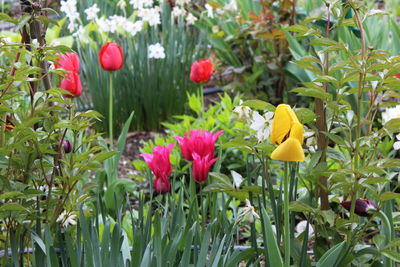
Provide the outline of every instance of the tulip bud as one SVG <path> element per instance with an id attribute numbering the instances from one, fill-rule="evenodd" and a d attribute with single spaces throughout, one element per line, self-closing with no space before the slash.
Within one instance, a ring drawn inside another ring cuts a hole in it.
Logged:
<path id="1" fill-rule="evenodd" d="M 70 142 L 71 141 L 65 140 L 63 140 L 62 145 L 63 143 L 64 152 L 66 153 L 70 153 L 72 150 L 72 146 Z"/>
<path id="2" fill-rule="evenodd" d="M 109 42 L 104 45 L 103 46 L 99 52 L 99 60 L 102 68 L 107 71 L 115 71 L 121 69 L 123 65 L 123 61 L 124 59 L 122 49 L 119 45 L 113 42 Z"/>
<path id="3" fill-rule="evenodd" d="M 369 200 L 364 198 L 360 198 L 362 199 L 357 199 L 355 205 L 355 211 L 354 209 L 355 214 L 356 214 L 363 217 L 368 217 L 371 215 L 370 212 L 372 210 L 377 210 L 378 208 L 376 205 L 376 204 Z M 351 201 L 344 201 L 340 203 L 346 210 L 350 211 L 351 207 Z"/>

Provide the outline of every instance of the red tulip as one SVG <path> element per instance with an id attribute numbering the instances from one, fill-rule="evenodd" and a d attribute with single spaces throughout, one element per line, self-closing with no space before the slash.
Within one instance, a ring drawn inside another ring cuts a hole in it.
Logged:
<path id="1" fill-rule="evenodd" d="M 62 68 L 68 71 L 68 73 L 66 77 L 62 79 L 60 87 L 65 90 L 69 91 L 73 95 L 63 95 L 66 97 L 77 97 L 81 95 L 82 91 L 82 87 L 79 75 L 80 67 L 80 63 L 78 55 L 75 53 L 67 53 L 64 55 L 57 54 L 62 58 L 55 60 L 59 63 L 55 63 L 55 68 Z"/>
<path id="2" fill-rule="evenodd" d="M 215 143 L 217 139 L 224 131 L 221 130 L 214 134 L 211 132 L 205 131 L 201 132 L 199 128 L 198 130 L 191 130 L 189 136 L 186 132 L 183 137 L 175 136 L 175 138 L 178 142 L 180 146 L 182 153 L 186 160 L 193 161 L 193 153 L 195 153 L 201 157 L 204 157 L 208 155 L 210 159 L 214 157 Z"/>
<path id="3" fill-rule="evenodd" d="M 201 183 L 205 181 L 207 179 L 209 170 L 213 163 L 219 159 L 217 158 L 212 159 L 208 154 L 204 157 L 202 157 L 196 153 L 193 153 L 193 167 L 192 171 L 193 177 L 196 182 Z"/>
<path id="4" fill-rule="evenodd" d="M 101 65 L 104 70 L 109 71 L 115 71 L 121 69 L 123 65 L 123 58 L 124 60 L 122 49 L 119 45 L 113 42 L 109 42 L 104 45 L 103 46 L 99 52 L 99 60 Z"/>
<path id="5" fill-rule="evenodd" d="M 395 77 L 399 79 L 400 79 L 400 73 L 396 73 L 398 74 L 394 74 Z"/>
<path id="6" fill-rule="evenodd" d="M 202 60 L 194 62 L 191 67 L 190 79 L 194 82 L 199 83 L 203 82 L 207 82 L 209 81 L 211 76 L 215 71 L 213 68 L 213 64 L 210 60 L 202 59 Z"/>
<path id="7" fill-rule="evenodd" d="M 172 169 L 170 162 L 170 153 L 175 143 L 167 145 L 166 147 L 159 145 L 153 149 L 153 154 L 145 153 L 139 155 L 144 158 L 150 168 L 155 176 L 154 187 L 158 193 L 164 193 L 169 192 L 170 188 L 168 177 L 171 173 Z"/>
<path id="8" fill-rule="evenodd" d="M 62 58 L 56 59 L 55 68 L 62 68 L 68 71 L 71 71 L 79 73 L 80 71 L 80 61 L 78 56 L 77 53 L 66 53 L 65 55 L 61 54 L 58 54 L 56 55 Z"/>
<path id="9" fill-rule="evenodd" d="M 371 215 L 369 212 L 371 210 L 377 210 L 378 208 L 376 205 L 376 204 L 369 200 L 364 198 L 360 198 L 362 199 L 356 199 L 355 208 L 355 214 L 356 214 L 363 217 L 367 217 Z M 340 203 L 346 210 L 350 211 L 351 207 L 351 201 L 344 201 Z"/>
<path id="10" fill-rule="evenodd" d="M 68 76 L 61 81 L 61 83 L 60 87 L 65 90 L 69 91 L 72 95 L 72 96 L 67 94 L 63 96 L 68 97 L 78 97 L 81 95 L 82 91 L 82 87 L 80 79 L 79 74 L 75 72 L 69 72 Z"/>

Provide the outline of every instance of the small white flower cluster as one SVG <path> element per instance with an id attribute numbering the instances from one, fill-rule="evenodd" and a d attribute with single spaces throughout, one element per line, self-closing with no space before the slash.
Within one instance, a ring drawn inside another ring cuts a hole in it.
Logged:
<path id="1" fill-rule="evenodd" d="M 76 219 L 77 215 L 73 214 L 72 212 L 68 212 L 64 210 L 59 216 L 57 219 L 57 222 L 60 222 L 61 224 L 64 228 L 68 227 L 68 225 L 75 225 L 77 224 Z"/>
<path id="2" fill-rule="evenodd" d="M 272 119 L 274 113 L 272 112 L 267 112 L 263 115 L 262 115 L 257 111 L 255 111 L 250 108 L 246 106 L 238 105 L 240 106 L 235 107 L 234 112 L 237 113 L 238 117 L 242 119 L 245 119 L 250 126 L 251 129 L 255 131 L 255 135 L 258 141 L 258 142 L 262 142 L 266 140 L 269 136 L 271 131 L 271 128 L 270 123 Z"/>
<path id="3" fill-rule="evenodd" d="M 383 124 L 385 124 L 391 120 L 394 119 L 400 119 L 400 105 L 397 105 L 397 106 L 390 108 L 386 108 L 382 113 L 382 120 Z"/>
<path id="4" fill-rule="evenodd" d="M 208 17 L 210 18 L 214 18 L 214 10 L 217 15 L 222 15 L 226 12 L 234 12 L 238 10 L 238 8 L 236 0 L 231 0 L 231 1 L 223 6 L 223 8 L 218 8 L 214 9 L 210 4 L 207 4 L 203 7 L 205 7 L 205 12 L 206 12 Z"/>
<path id="5" fill-rule="evenodd" d="M 76 20 L 79 20 L 79 14 L 77 11 L 77 6 L 76 8 L 77 2 L 76 0 L 68 0 L 66 1 L 62 1 L 61 4 L 60 10 L 66 14 L 69 20 L 68 30 L 72 33 L 75 29 L 77 27 Z"/>
<path id="6" fill-rule="evenodd" d="M 253 223 L 255 219 L 255 218 L 260 219 L 260 216 L 255 212 L 255 208 L 253 207 L 248 199 L 245 200 L 246 204 L 246 207 L 242 209 L 242 210 L 238 216 L 237 217 L 235 222 L 237 223 L 244 220 L 246 218 L 251 223 Z"/>
<path id="7" fill-rule="evenodd" d="M 154 3 L 153 4 L 153 0 L 130 0 L 130 4 L 132 5 L 134 9 L 139 9 L 139 10 L 144 8 L 147 7 L 152 7 Z"/>
<path id="8" fill-rule="evenodd" d="M 155 8 L 143 8 L 138 10 L 138 16 L 142 18 L 143 21 L 147 21 L 148 22 L 150 26 L 155 26 L 161 24 L 161 19 L 159 9 Z"/>
<path id="9" fill-rule="evenodd" d="M 97 6 L 97 4 L 94 4 L 94 5 L 86 9 L 85 9 L 84 13 L 85 12 L 87 16 L 87 19 L 88 21 L 93 20 L 97 20 L 98 18 L 97 14 L 100 10 Z"/>
<path id="10" fill-rule="evenodd" d="M 164 49 L 161 45 L 160 43 L 155 43 L 157 44 L 150 45 L 148 49 L 148 58 L 161 59 L 165 58 L 165 53 Z"/>

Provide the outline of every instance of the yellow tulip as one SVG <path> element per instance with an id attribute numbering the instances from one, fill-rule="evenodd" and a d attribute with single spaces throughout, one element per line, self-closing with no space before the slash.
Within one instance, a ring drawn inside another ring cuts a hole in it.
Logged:
<path id="1" fill-rule="evenodd" d="M 304 161 L 304 154 L 302 146 L 304 139 L 304 132 L 303 125 L 299 121 L 294 112 L 289 105 L 281 104 L 276 109 L 274 118 L 272 126 L 272 131 L 270 137 L 271 142 L 279 146 L 272 152 L 271 157 L 272 159 L 284 161 Z"/>
<path id="2" fill-rule="evenodd" d="M 282 143 L 284 140 L 289 134 L 292 127 L 294 123 L 300 123 L 296 115 L 289 105 L 283 104 L 281 104 L 276 108 L 274 118 L 272 124 L 272 129 L 270 137 L 271 142 L 278 145 Z"/>

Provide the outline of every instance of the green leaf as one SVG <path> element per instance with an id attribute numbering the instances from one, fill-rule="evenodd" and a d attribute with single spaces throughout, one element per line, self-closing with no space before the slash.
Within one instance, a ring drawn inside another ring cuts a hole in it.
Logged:
<path id="1" fill-rule="evenodd" d="M 304 124 L 308 123 L 312 121 L 317 117 L 315 113 L 309 109 L 307 108 L 299 108 L 295 110 L 295 112 L 298 118 L 302 124 Z"/>
<path id="2" fill-rule="evenodd" d="M 293 201 L 289 203 L 289 208 L 291 211 L 300 212 L 314 212 L 314 209 L 306 204 L 298 201 Z"/>
<path id="3" fill-rule="evenodd" d="M 22 29 L 23 25 L 24 27 L 26 23 L 31 19 L 31 15 L 30 14 L 26 14 L 22 16 L 18 22 L 17 27 L 18 30 Z"/>
<path id="4" fill-rule="evenodd" d="M 15 203 L 7 203 L 0 206 L 0 212 L 18 211 L 28 211 L 28 210 L 19 204 Z"/>
<path id="5" fill-rule="evenodd" d="M 390 192 L 386 192 L 382 193 L 379 197 L 380 201 L 386 201 L 398 198 L 400 198 L 400 193 Z"/>
<path id="6" fill-rule="evenodd" d="M 309 31 L 311 29 L 308 27 L 303 25 L 297 24 L 298 25 L 293 25 L 285 28 L 286 31 L 290 31 L 294 32 L 305 33 Z"/>
<path id="7" fill-rule="evenodd" d="M 400 253 L 396 252 L 398 251 L 388 250 L 384 250 L 380 252 L 382 253 L 381 254 L 396 262 L 400 263 Z"/>
<path id="8" fill-rule="evenodd" d="M 337 42 L 331 39 L 325 38 L 315 38 L 317 39 L 313 39 L 310 43 L 310 45 L 327 46 L 337 45 Z"/>
<path id="9" fill-rule="evenodd" d="M 302 96 L 306 96 L 311 97 L 322 99 L 323 101 L 330 100 L 332 97 L 329 93 L 325 92 L 322 88 L 316 89 L 318 88 L 306 88 L 302 87 L 300 88 L 296 88 L 291 91 L 299 94 L 298 95 Z"/>
<path id="10" fill-rule="evenodd" d="M 269 216 L 267 214 L 264 207 L 262 207 L 261 210 L 262 217 L 263 221 L 263 225 L 265 236 L 263 236 L 263 237 L 266 242 L 267 243 L 263 246 L 266 247 L 268 256 L 268 262 L 269 262 L 268 266 L 281 267 L 283 267 L 283 263 L 279 248 L 276 240 L 274 232 L 272 229 L 272 227 Z"/>
<path id="11" fill-rule="evenodd" d="M 320 259 L 317 264 L 317 267 L 334 266 L 342 250 L 345 246 L 346 242 L 344 241 L 336 245 L 327 251 Z"/>
<path id="12" fill-rule="evenodd" d="M 267 102 L 259 100 L 247 100 L 241 105 L 246 106 L 247 106 L 253 109 L 258 110 L 266 110 L 272 112 L 276 111 L 275 110 L 275 107 L 271 104 Z"/>
<path id="13" fill-rule="evenodd" d="M 0 195 L 0 200 L 6 199 L 8 198 L 12 198 L 24 195 L 22 192 L 18 191 L 10 191 L 12 192 L 7 192 Z"/>

